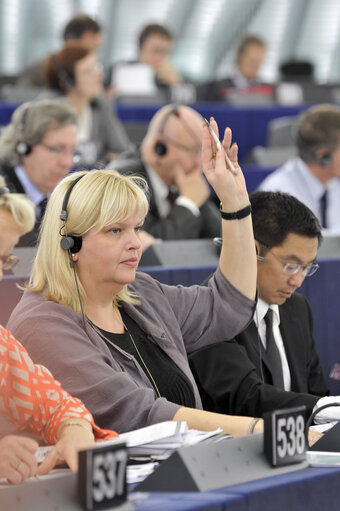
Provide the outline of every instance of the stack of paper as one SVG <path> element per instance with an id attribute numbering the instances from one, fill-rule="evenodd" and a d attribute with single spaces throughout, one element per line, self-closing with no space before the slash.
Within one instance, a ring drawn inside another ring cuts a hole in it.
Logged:
<path id="1" fill-rule="evenodd" d="M 208 432 L 189 429 L 186 422 L 167 421 L 119 435 L 120 440 L 125 441 L 129 449 L 129 456 L 144 455 L 148 456 L 153 455 L 161 456 L 170 455 L 176 449 L 184 445 L 191 445 L 202 441 L 218 434 L 222 432 L 221 428 Z"/>

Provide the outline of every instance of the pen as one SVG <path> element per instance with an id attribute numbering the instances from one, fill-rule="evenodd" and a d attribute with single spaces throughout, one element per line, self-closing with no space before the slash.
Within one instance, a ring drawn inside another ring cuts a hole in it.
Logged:
<path id="1" fill-rule="evenodd" d="M 209 122 L 205 117 L 204 120 L 209 130 L 209 131 L 213 138 L 216 143 L 217 150 L 219 151 L 222 149 L 222 145 L 220 141 L 216 135 L 212 127 Z M 234 175 L 237 175 L 237 172 L 234 166 L 223 148 L 225 157 L 225 159 L 230 169 Z"/>

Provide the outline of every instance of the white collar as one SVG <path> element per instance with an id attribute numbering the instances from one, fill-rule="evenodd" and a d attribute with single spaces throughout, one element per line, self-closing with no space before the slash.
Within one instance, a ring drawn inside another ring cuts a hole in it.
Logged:
<path id="1" fill-rule="evenodd" d="M 256 325 L 258 327 L 264 319 L 270 306 L 273 311 L 273 322 L 277 324 L 278 326 L 280 323 L 280 319 L 279 306 L 276 304 L 272 304 L 270 305 L 260 298 L 258 298 L 258 300 L 253 318 Z"/>

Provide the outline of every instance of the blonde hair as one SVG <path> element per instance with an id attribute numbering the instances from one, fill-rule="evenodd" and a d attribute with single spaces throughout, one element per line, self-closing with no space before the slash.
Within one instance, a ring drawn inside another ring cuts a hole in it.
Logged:
<path id="1" fill-rule="evenodd" d="M 98 232 L 105 227 L 117 222 L 122 222 L 136 214 L 145 217 L 148 211 L 147 186 L 145 180 L 136 176 L 124 176 L 113 170 L 94 170 L 76 172 L 65 177 L 56 187 L 50 196 L 42 224 L 39 240 L 38 249 L 27 288 L 32 291 L 43 293 L 45 297 L 58 303 L 69 307 L 81 314 L 81 304 L 86 311 L 87 297 L 80 280 L 79 284 L 80 302 L 68 251 L 61 248 L 60 242 L 63 235 L 84 236 L 90 229 L 95 228 Z M 125 286 L 114 298 L 115 305 L 122 301 L 129 303 L 139 303 L 138 297 Z M 67 205 L 67 219 L 65 223 L 59 219 L 65 195 L 72 182 L 82 175 L 85 175 L 72 188 Z"/>
<path id="2" fill-rule="evenodd" d="M 33 229 L 35 222 L 35 207 L 28 197 L 23 194 L 15 193 L 10 193 L 6 186 L 4 178 L 0 175 L 0 209 L 8 211 L 12 216 L 18 228 L 19 233 L 21 236 Z"/>

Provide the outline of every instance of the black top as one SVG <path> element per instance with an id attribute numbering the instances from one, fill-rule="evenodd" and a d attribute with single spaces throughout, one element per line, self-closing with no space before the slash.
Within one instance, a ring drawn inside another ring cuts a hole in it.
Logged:
<path id="1" fill-rule="evenodd" d="M 160 397 L 164 397 L 169 401 L 187 407 L 195 407 L 195 399 L 191 383 L 177 365 L 172 360 L 158 345 L 154 343 L 131 317 L 122 309 L 120 309 L 123 321 L 127 331 L 122 334 L 118 334 L 99 329 L 107 339 L 123 350 L 134 356 L 142 369 L 150 381 L 157 395 L 159 390 Z M 112 345 L 108 343 L 109 348 L 112 350 Z"/>

